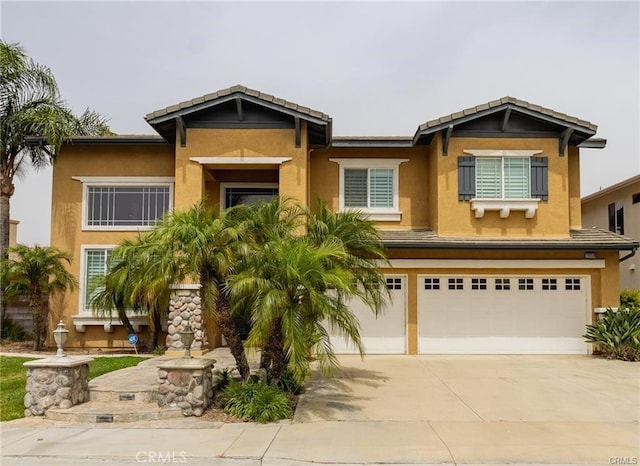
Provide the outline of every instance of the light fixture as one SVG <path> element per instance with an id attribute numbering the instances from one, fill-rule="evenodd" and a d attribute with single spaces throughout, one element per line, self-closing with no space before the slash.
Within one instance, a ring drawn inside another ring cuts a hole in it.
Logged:
<path id="1" fill-rule="evenodd" d="M 56 357 L 63 357 L 65 356 L 63 347 L 66 342 L 69 331 L 66 329 L 62 320 L 60 320 L 56 328 L 53 332 L 54 338 L 55 344 L 56 342 L 57 348 Z"/>
<path id="2" fill-rule="evenodd" d="M 595 259 L 596 257 L 596 252 L 592 251 L 585 251 L 584 256 L 585 259 Z"/>
<path id="3" fill-rule="evenodd" d="M 182 342 L 185 348 L 185 352 L 184 357 L 188 359 L 191 358 L 190 348 L 194 340 L 194 333 L 190 326 L 189 322 L 187 321 L 184 326 L 182 331 L 179 332 L 181 338 L 181 342 Z"/>

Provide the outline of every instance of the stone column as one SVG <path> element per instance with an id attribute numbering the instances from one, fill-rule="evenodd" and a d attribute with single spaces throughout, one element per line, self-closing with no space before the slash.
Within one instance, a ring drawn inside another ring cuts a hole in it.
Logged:
<path id="1" fill-rule="evenodd" d="M 186 284 L 172 285 L 173 292 L 169 303 L 168 326 L 167 330 L 168 334 L 166 340 L 166 356 L 180 357 L 184 355 L 184 346 L 181 340 L 180 332 L 184 329 L 184 324 L 188 321 L 194 333 L 194 341 L 191 347 L 191 354 L 194 356 L 200 356 L 208 351 L 208 345 L 204 317 L 202 311 L 200 294 L 199 293 L 200 285 Z"/>
<path id="2" fill-rule="evenodd" d="M 94 358 L 78 356 L 64 356 L 31 361 L 23 364 L 27 369 L 26 393 L 24 398 L 25 416 L 40 416 L 45 414 L 49 408 L 59 408 L 66 409 L 83 402 L 89 401 L 89 389 L 88 384 L 89 364 Z"/>
<path id="3" fill-rule="evenodd" d="M 168 406 L 181 408 L 183 416 L 200 416 L 210 406 L 213 396 L 213 371 L 215 360 L 204 358 L 193 358 L 189 359 L 178 359 L 170 360 L 158 366 L 158 380 L 159 384 L 158 395 L 158 406 L 163 407 Z"/>

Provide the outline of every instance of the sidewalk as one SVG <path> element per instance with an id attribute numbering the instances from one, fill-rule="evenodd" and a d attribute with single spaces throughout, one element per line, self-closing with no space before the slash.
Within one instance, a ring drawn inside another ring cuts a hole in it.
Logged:
<path id="1" fill-rule="evenodd" d="M 345 369 L 339 378 L 330 382 L 314 379 L 300 401 L 295 420 L 266 425 L 249 423 L 227 424 L 191 418 L 121 424 L 74 424 L 30 418 L 1 423 L 2 465 L 127 465 L 154 464 L 290 466 L 295 465 L 341 465 L 518 464 L 637 464 L 640 457 L 638 418 L 638 364 L 583 357 L 419 357 L 403 356 L 393 357 L 371 356 L 363 363 L 356 358 L 340 357 Z"/>

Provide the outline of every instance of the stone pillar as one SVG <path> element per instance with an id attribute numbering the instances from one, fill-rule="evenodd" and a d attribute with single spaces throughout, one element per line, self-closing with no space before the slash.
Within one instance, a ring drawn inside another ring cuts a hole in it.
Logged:
<path id="1" fill-rule="evenodd" d="M 67 356 L 43 359 L 27 362 L 23 364 L 27 369 L 26 393 L 24 398 L 25 416 L 42 416 L 51 408 L 58 408 L 67 409 L 77 404 L 89 401 L 89 389 L 88 384 L 89 364 L 94 358 L 76 356 Z"/>
<path id="2" fill-rule="evenodd" d="M 213 397 L 213 371 L 215 360 L 203 358 L 193 358 L 189 359 L 178 359 L 170 360 L 158 366 L 158 380 L 159 384 L 158 395 L 158 406 L 163 407 L 168 406 L 181 408 L 183 416 L 200 416 L 211 404 Z"/>
<path id="3" fill-rule="evenodd" d="M 184 323 L 188 321 L 192 330 L 194 331 L 194 339 L 191 349 L 192 356 L 200 356 L 208 351 L 208 345 L 204 317 L 202 312 L 201 301 L 199 291 L 200 285 L 184 284 L 172 286 L 173 292 L 169 303 L 168 326 L 167 330 L 168 334 L 166 340 L 166 356 L 180 357 L 184 355 L 184 346 L 181 340 L 180 332 L 184 329 Z"/>

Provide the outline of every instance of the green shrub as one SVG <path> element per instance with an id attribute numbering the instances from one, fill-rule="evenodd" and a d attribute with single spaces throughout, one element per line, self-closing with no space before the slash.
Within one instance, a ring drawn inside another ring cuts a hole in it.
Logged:
<path id="1" fill-rule="evenodd" d="M 640 290 L 630 289 L 625 289 L 620 294 L 620 306 L 630 309 L 640 310 Z"/>
<path id="2" fill-rule="evenodd" d="M 291 414 L 291 408 L 287 396 L 277 388 L 263 383 L 252 383 L 248 382 L 242 383 L 231 381 L 223 391 L 221 397 L 222 406 L 225 413 L 232 415 L 245 420 L 252 420 L 261 423 L 271 422 L 286 418 Z"/>
<path id="3" fill-rule="evenodd" d="M 19 324 L 12 320 L 9 316 L 5 316 L 2 320 L 2 326 L 1 339 L 15 342 L 28 340 L 32 338 L 32 335 L 25 331 Z"/>
<path id="4" fill-rule="evenodd" d="M 587 333 L 583 336 L 587 342 L 597 344 L 598 348 L 606 357 L 614 359 L 620 359 L 630 361 L 640 361 L 640 310 L 620 307 L 616 313 L 610 307 L 598 322 L 592 325 L 587 325 Z"/>
<path id="5" fill-rule="evenodd" d="M 229 385 L 232 380 L 232 370 L 228 368 L 223 369 L 215 370 L 214 374 L 216 377 L 214 388 L 216 392 L 222 391 Z"/>
<path id="6" fill-rule="evenodd" d="M 293 394 L 298 395 L 304 391 L 304 387 L 296 380 L 291 370 L 288 367 L 284 369 L 282 374 L 276 385 L 278 388 L 284 392 Z"/>

